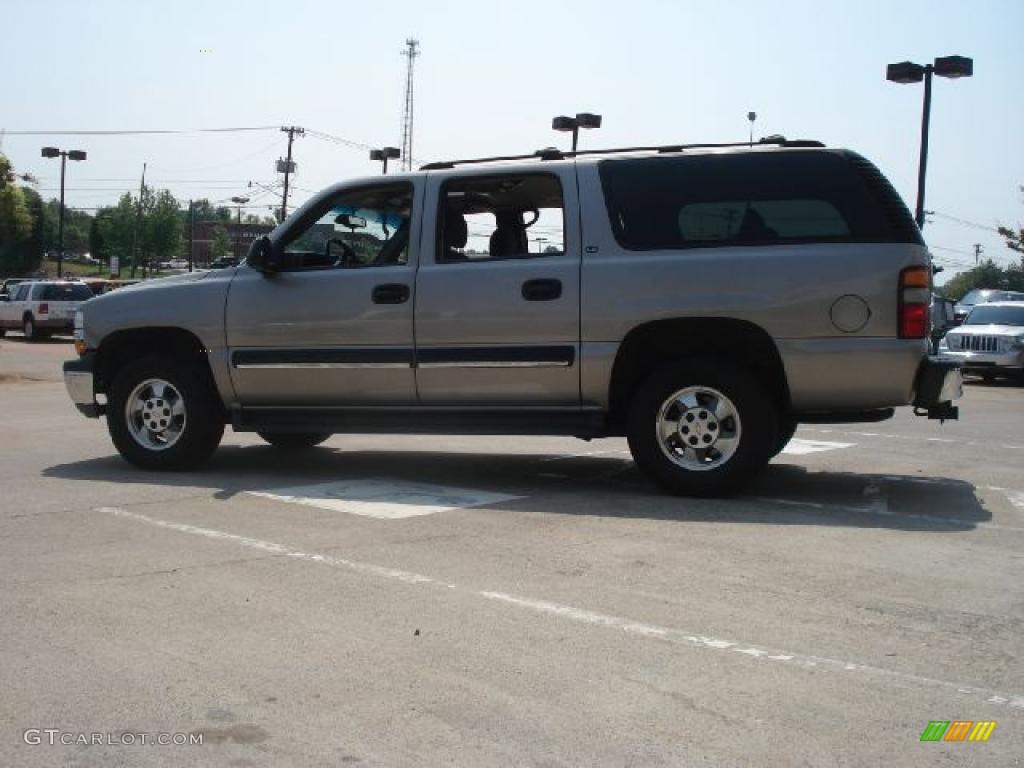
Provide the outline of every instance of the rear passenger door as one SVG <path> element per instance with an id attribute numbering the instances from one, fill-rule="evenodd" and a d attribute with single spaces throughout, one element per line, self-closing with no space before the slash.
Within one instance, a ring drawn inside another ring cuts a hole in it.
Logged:
<path id="1" fill-rule="evenodd" d="M 421 253 L 425 254 L 417 273 L 416 328 L 417 387 L 420 403 L 431 405 L 579 406 L 579 307 L 580 249 L 575 170 L 572 164 L 561 164 L 542 171 L 460 170 L 428 177 Z"/>

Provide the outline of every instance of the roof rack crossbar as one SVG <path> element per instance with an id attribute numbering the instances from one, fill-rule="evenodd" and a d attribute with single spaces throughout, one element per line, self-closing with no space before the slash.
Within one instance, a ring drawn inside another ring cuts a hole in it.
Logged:
<path id="1" fill-rule="evenodd" d="M 525 160 L 545 160 L 566 159 L 583 156 L 614 154 L 633 152 L 652 152 L 667 153 L 680 152 L 691 149 L 710 149 L 773 145 L 783 147 L 825 147 L 822 142 L 814 140 L 789 140 L 781 136 L 770 136 L 758 140 L 753 146 L 749 141 L 738 142 L 681 144 L 625 147 L 571 151 L 563 151 L 552 148 L 542 149 L 530 154 L 502 156 L 431 162 L 421 166 L 419 170 L 434 170 L 449 169 L 459 165 L 468 165 L 495 162 Z"/>

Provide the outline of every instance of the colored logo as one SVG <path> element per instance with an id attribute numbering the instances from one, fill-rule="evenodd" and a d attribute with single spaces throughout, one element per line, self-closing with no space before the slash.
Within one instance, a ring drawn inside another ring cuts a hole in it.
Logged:
<path id="1" fill-rule="evenodd" d="M 925 742 L 931 742 L 944 741 L 948 742 L 977 741 L 987 741 L 991 735 L 996 725 L 996 721 L 930 721 L 921 736 L 920 741 Z"/>

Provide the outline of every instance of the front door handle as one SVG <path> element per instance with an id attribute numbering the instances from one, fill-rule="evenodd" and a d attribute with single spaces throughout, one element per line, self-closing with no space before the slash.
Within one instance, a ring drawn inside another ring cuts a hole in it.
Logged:
<path id="1" fill-rule="evenodd" d="M 384 284 L 375 286 L 372 292 L 372 299 L 375 304 L 401 304 L 405 302 L 409 299 L 410 293 L 409 287 L 404 284 Z"/>
<path id="2" fill-rule="evenodd" d="M 522 297 L 528 301 L 547 301 L 556 300 L 562 296 L 562 284 L 560 280 L 556 279 L 532 279 L 523 283 L 522 288 Z"/>

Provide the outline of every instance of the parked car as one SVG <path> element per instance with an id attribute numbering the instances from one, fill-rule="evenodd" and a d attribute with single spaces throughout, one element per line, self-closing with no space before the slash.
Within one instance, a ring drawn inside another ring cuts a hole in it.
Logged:
<path id="1" fill-rule="evenodd" d="M 56 281 L 43 280 L 19 283 L 5 301 L 0 301 L 0 336 L 12 329 L 20 329 L 28 341 L 59 331 L 69 332 L 73 330 L 74 315 L 81 303 L 92 298 L 94 294 L 85 283 L 78 281 Z"/>
<path id="2" fill-rule="evenodd" d="M 957 304 L 955 308 L 955 319 L 957 325 L 961 324 L 975 305 L 989 302 L 1002 301 L 1024 301 L 1024 292 L 1011 291 L 996 289 L 975 289 L 968 292 Z"/>
<path id="3" fill-rule="evenodd" d="M 955 318 L 955 301 L 933 294 L 930 309 L 932 350 L 937 351 L 939 343 L 949 330 L 957 325 Z"/>
<path id="4" fill-rule="evenodd" d="M 946 335 L 939 347 L 940 354 L 957 361 L 965 372 L 980 375 L 986 380 L 1002 377 L 1024 378 L 1024 302 L 992 302 L 976 305 L 971 311 L 962 325 Z"/>
<path id="5" fill-rule="evenodd" d="M 113 443 L 128 461 L 146 468 L 178 469 L 203 463 L 219 443 L 226 423 L 288 451 L 312 447 L 336 432 L 555 434 L 588 438 L 625 435 L 639 468 L 670 492 L 715 496 L 735 492 L 785 446 L 799 423 L 881 421 L 906 404 L 934 419 L 956 418 L 961 376 L 955 363 L 929 358 L 931 264 L 919 230 L 895 190 L 873 164 L 854 152 L 781 139 L 758 147 L 696 146 L 563 154 L 553 150 L 519 158 L 433 163 L 418 172 L 339 183 L 316 195 L 270 235 L 258 239 L 239 268 L 186 274 L 105 295 L 85 305 L 75 321 L 80 358 L 64 364 L 66 387 L 80 411 L 93 418 L 105 413 Z M 542 231 L 548 248 L 530 248 Z"/>
<path id="6" fill-rule="evenodd" d="M 209 269 L 222 269 L 230 267 L 236 267 L 239 263 L 239 259 L 232 257 L 224 257 L 214 261 L 209 264 Z"/>

